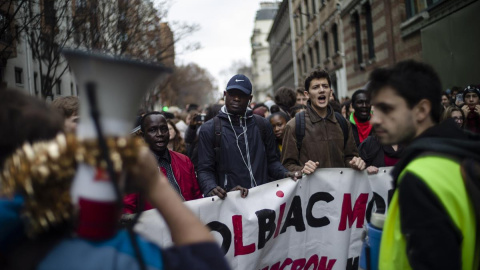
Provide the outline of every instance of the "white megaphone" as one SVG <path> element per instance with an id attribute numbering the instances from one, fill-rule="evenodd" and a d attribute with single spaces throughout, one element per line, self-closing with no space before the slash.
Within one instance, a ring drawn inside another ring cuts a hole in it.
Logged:
<path id="1" fill-rule="evenodd" d="M 62 52 L 73 72 L 79 89 L 80 111 L 80 121 L 77 127 L 77 138 L 82 139 L 92 139 L 97 138 L 97 131 L 93 120 L 90 114 L 91 105 L 87 96 L 87 88 L 93 88 L 98 110 L 99 120 L 104 136 L 125 137 L 130 134 L 142 98 L 148 90 L 152 89 L 155 84 L 166 77 L 171 70 L 162 66 L 154 65 L 123 59 L 114 58 L 109 56 L 72 50 L 63 50 Z M 84 163 L 78 165 L 71 189 L 72 203 L 79 208 L 77 234 L 84 238 L 98 240 L 105 239 L 114 235 L 118 222 L 118 207 L 116 203 L 117 197 L 114 186 L 105 173 L 99 173 L 98 169 Z"/>

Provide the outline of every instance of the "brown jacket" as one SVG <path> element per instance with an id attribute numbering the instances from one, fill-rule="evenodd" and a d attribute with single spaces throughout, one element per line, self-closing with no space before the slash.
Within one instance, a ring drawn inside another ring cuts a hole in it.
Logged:
<path id="1" fill-rule="evenodd" d="M 354 156 L 358 156 L 358 152 L 352 132 L 350 123 L 348 123 L 348 138 L 344 148 L 344 139 L 343 132 L 340 125 L 337 121 L 330 104 L 328 108 L 328 115 L 324 118 L 320 117 L 314 110 L 309 103 L 305 114 L 305 134 L 299 154 L 297 149 L 295 127 L 295 117 L 287 123 L 283 140 L 281 162 L 290 171 L 298 171 L 303 169 L 305 163 L 309 160 L 320 163 L 318 168 L 350 167 L 349 162 Z"/>

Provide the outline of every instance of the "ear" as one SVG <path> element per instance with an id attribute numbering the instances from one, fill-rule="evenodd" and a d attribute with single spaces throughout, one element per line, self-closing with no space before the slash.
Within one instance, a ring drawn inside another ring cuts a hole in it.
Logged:
<path id="1" fill-rule="evenodd" d="M 304 93 L 306 97 L 310 98 L 309 93 L 309 92 L 305 90 Z"/>
<path id="2" fill-rule="evenodd" d="M 426 99 L 423 99 L 418 102 L 418 103 L 414 108 L 414 112 L 415 118 L 418 123 L 422 123 L 426 121 L 427 119 L 431 118 L 430 114 L 432 109 L 432 106 L 430 101 Z"/>

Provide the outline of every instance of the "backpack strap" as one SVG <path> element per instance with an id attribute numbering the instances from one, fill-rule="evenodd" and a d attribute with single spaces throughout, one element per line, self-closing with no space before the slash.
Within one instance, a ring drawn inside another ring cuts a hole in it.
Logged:
<path id="1" fill-rule="evenodd" d="M 216 116 L 213 118 L 214 122 L 214 142 L 215 162 L 215 166 L 217 170 L 217 174 L 216 181 L 218 186 L 221 186 L 219 182 L 219 175 L 221 175 L 221 170 L 222 172 L 221 165 L 221 140 L 222 130 L 220 117 Z"/>
<path id="2" fill-rule="evenodd" d="M 348 124 L 346 120 L 340 113 L 336 112 L 333 113 L 335 113 L 335 117 L 341 128 L 343 133 L 344 141 L 344 148 L 345 148 L 348 138 L 349 133 L 348 132 Z"/>
<path id="3" fill-rule="evenodd" d="M 256 124 L 260 131 L 261 137 L 263 144 L 265 144 L 266 134 L 266 128 L 264 118 L 258 115 L 254 114 L 253 115 L 254 119 L 256 123 Z"/>
<path id="4" fill-rule="evenodd" d="M 296 125 L 295 131 L 297 142 L 297 148 L 299 153 L 302 146 L 302 142 L 305 135 L 305 111 L 301 111 L 295 115 L 295 119 Z M 342 130 L 343 135 L 344 139 L 344 148 L 345 148 L 348 138 L 348 123 L 347 123 L 345 118 L 339 113 L 338 112 L 334 112 L 337 120 Z"/>
<path id="5" fill-rule="evenodd" d="M 305 111 L 301 111 L 295 115 L 295 132 L 297 145 L 297 149 L 300 157 L 300 151 L 302 146 L 302 142 L 305 135 Z"/>

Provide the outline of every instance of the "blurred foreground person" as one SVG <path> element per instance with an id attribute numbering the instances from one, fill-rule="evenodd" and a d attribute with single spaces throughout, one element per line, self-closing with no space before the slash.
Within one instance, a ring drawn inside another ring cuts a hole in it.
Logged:
<path id="1" fill-rule="evenodd" d="M 480 205 L 478 200 L 479 186 L 480 139 L 472 137 L 456 127 L 454 121 L 439 122 L 442 109 L 441 98 L 441 82 L 433 68 L 426 64 L 410 60 L 398 63 L 392 68 L 383 68 L 373 71 L 370 76 L 369 90 L 375 111 L 371 118 L 371 122 L 380 141 L 384 145 L 406 143 L 407 148 L 392 172 L 395 191 L 388 210 L 380 246 L 379 269 L 478 269 L 480 256 L 478 243 Z"/>
<path id="2" fill-rule="evenodd" d="M 47 170 L 37 175 L 21 175 L 32 170 L 29 161 L 45 162 L 44 167 L 52 169 L 51 162 L 58 162 L 59 167 L 66 161 L 64 157 L 55 155 L 56 150 L 65 146 L 57 142 L 65 141 L 65 137 L 56 135 L 63 129 L 62 120 L 41 101 L 14 90 L 0 90 L 0 166 L 2 167 L 0 205 L 0 269 L 110 269 L 229 269 L 221 251 L 209 231 L 184 205 L 165 177 L 160 174 L 155 159 L 145 146 L 137 148 L 138 156 L 128 171 L 134 180 L 129 182 L 132 188 L 139 190 L 163 216 L 170 230 L 175 247 L 164 249 L 136 235 L 131 239 L 125 230 L 118 231 L 112 238 L 99 241 L 91 241 L 76 237 L 73 232 L 76 218 L 74 208 L 70 199 L 70 186 L 72 178 L 64 177 L 65 171 L 61 171 L 57 174 Z M 7 170 L 19 162 L 24 170 Z M 144 265 L 139 264 L 135 254 L 141 254 Z M 48 181 L 37 180 L 49 175 Z M 42 155 L 47 161 L 38 158 L 35 154 Z M 15 159 L 5 159 L 15 153 Z M 33 152 L 44 148 L 45 152 Z M 74 167 L 69 170 L 75 171 Z"/>

